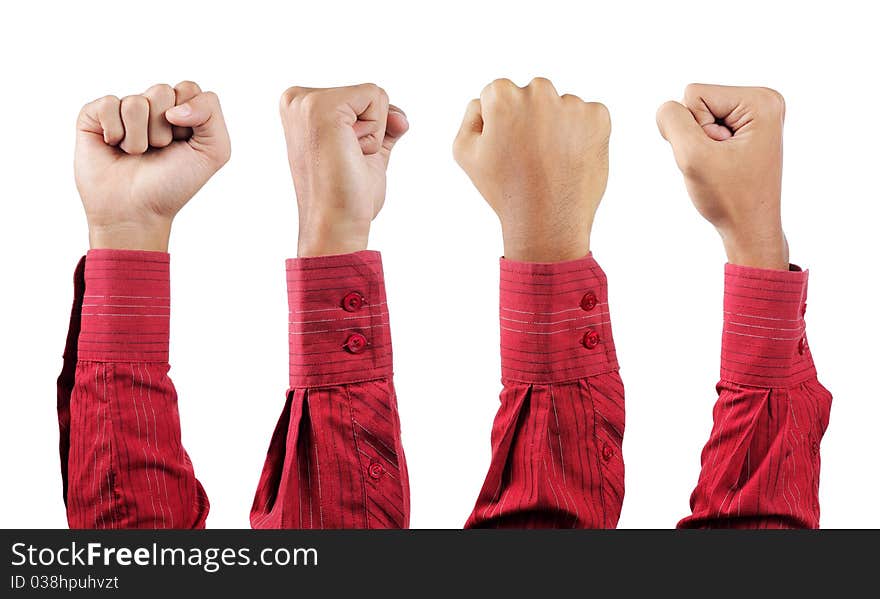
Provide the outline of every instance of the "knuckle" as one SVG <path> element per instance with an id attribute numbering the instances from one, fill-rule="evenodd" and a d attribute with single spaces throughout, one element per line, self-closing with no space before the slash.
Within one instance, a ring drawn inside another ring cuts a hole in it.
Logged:
<path id="1" fill-rule="evenodd" d="M 370 93 L 376 95 L 380 95 L 384 93 L 384 90 L 380 86 L 372 82 L 368 82 L 361 85 L 363 88 Z"/>
<path id="2" fill-rule="evenodd" d="M 600 102 L 587 102 L 589 103 L 584 103 L 585 109 L 589 115 L 599 123 L 606 125 L 610 125 L 610 112 L 606 105 Z"/>
<path id="3" fill-rule="evenodd" d="M 765 87 L 760 89 L 761 95 L 764 102 L 773 110 L 782 113 L 785 111 L 785 101 L 782 94 L 774 89 Z"/>
<path id="4" fill-rule="evenodd" d="M 505 96 L 511 93 L 516 86 L 510 79 L 504 78 L 500 78 L 494 80 L 484 88 L 483 95 L 490 97 L 494 97 Z"/>
<path id="5" fill-rule="evenodd" d="M 669 100 L 661 104 L 658 108 L 655 114 L 655 120 L 662 133 L 664 124 L 677 108 L 677 101 Z"/>
<path id="6" fill-rule="evenodd" d="M 146 97 L 136 95 L 127 96 L 121 100 L 121 112 L 125 115 L 129 115 L 134 116 L 142 114 L 149 110 L 149 103 Z"/>
<path id="7" fill-rule="evenodd" d="M 82 106 L 80 113 L 85 114 L 91 110 L 93 110 L 98 113 L 103 113 L 110 112 L 117 108 L 120 102 L 119 98 L 113 95 L 106 95 L 97 99 Z"/>
<path id="8" fill-rule="evenodd" d="M 146 94 L 153 97 L 167 101 L 169 98 L 173 100 L 174 96 L 174 90 L 169 84 L 157 84 L 152 86 L 147 90 Z"/>
<path id="9" fill-rule="evenodd" d="M 498 93 L 508 93 L 514 90 L 517 86 L 513 82 L 513 81 L 507 78 L 497 78 L 490 84 L 489 88 L 494 91 Z"/>
<path id="10" fill-rule="evenodd" d="M 372 82 L 362 84 L 362 88 L 368 92 L 372 96 L 378 99 L 380 103 L 385 103 L 386 105 L 389 101 L 389 97 L 387 92 L 384 88 L 377 84 Z"/>
<path id="11" fill-rule="evenodd" d="M 584 103 L 586 117 L 597 138 L 606 143 L 611 134 L 611 119 L 609 110 L 603 103 L 597 102 Z"/>
<path id="12" fill-rule="evenodd" d="M 282 113 L 286 111 L 294 100 L 302 94 L 302 88 L 298 86 L 291 86 L 282 93 L 279 101 L 280 109 Z"/>
<path id="13" fill-rule="evenodd" d="M 187 100 L 201 93 L 201 89 L 198 84 L 192 81 L 186 80 L 179 83 L 173 88 L 175 95 L 175 101 L 179 102 L 183 100 Z"/>
<path id="14" fill-rule="evenodd" d="M 660 119 L 661 115 L 669 113 L 675 110 L 677 102 L 673 100 L 669 100 L 662 103 L 659 107 L 657 111 L 657 117 Z"/>
<path id="15" fill-rule="evenodd" d="M 112 107 L 119 104 L 120 100 L 117 96 L 113 95 L 105 95 L 96 101 L 99 107 L 103 108 Z"/>
<path id="16" fill-rule="evenodd" d="M 177 84 L 176 88 L 184 90 L 198 90 L 199 88 L 198 84 L 193 81 L 189 80 L 184 80 Z"/>
<path id="17" fill-rule="evenodd" d="M 702 89 L 702 85 L 698 83 L 691 83 L 686 86 L 684 92 L 685 97 L 689 97 L 699 95 Z"/>
<path id="18" fill-rule="evenodd" d="M 485 87 L 480 96 L 480 100 L 485 106 L 488 111 L 492 112 L 503 111 L 507 105 L 514 103 L 517 96 L 514 92 L 519 89 L 510 79 L 497 79 Z"/>
<path id="19" fill-rule="evenodd" d="M 529 83 L 527 87 L 531 88 L 538 91 L 550 91 L 554 89 L 552 82 L 547 78 L 538 76 L 533 78 Z"/>
<path id="20" fill-rule="evenodd" d="M 317 115 L 321 112 L 322 98 L 320 93 L 316 92 L 311 92 L 298 96 L 293 99 L 292 105 L 297 106 L 300 112 L 307 118 L 311 118 Z"/>

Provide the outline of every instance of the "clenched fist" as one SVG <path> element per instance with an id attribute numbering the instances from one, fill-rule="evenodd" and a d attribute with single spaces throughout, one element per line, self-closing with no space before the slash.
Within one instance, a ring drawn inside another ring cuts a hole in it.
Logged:
<path id="1" fill-rule="evenodd" d="M 767 88 L 691 84 L 686 88 L 683 103 L 669 102 L 662 105 L 657 114 L 658 126 L 663 137 L 670 142 L 677 163 L 684 176 L 687 189 L 699 213 L 715 226 L 721 235 L 730 263 L 763 268 L 785 269 L 789 267 L 788 248 L 781 222 L 781 190 L 783 123 L 785 114 L 784 100 L 779 93 Z"/>
<path id="2" fill-rule="evenodd" d="M 390 104 L 387 93 L 373 83 L 346 87 L 322 89 L 291 87 L 282 94 L 280 110 L 288 149 L 289 162 L 297 198 L 299 213 L 298 255 L 302 257 L 348 253 L 366 249 L 371 223 L 384 205 L 386 185 L 386 171 L 393 146 L 409 127 L 405 113 Z"/>
<path id="3" fill-rule="evenodd" d="M 78 118 L 75 157 L 75 179 L 88 219 L 91 247 L 167 251 L 172 219 L 186 203 L 230 157 L 230 143 L 217 95 L 210 92 L 203 93 L 196 83 L 184 82 L 173 88 L 167 85 L 155 85 L 142 94 L 124 97 L 106 96 L 83 107 Z"/>
<path id="4" fill-rule="evenodd" d="M 607 184 L 610 119 L 607 109 L 600 103 L 585 102 L 573 95 L 559 96 L 549 80 L 536 77 L 523 89 L 504 79 L 495 81 L 483 90 L 479 99 L 470 103 L 454 145 L 454 157 L 499 217 L 503 231 L 505 257 L 513 260 L 535 262 L 553 262 L 581 258 L 589 252 L 592 223 Z"/>

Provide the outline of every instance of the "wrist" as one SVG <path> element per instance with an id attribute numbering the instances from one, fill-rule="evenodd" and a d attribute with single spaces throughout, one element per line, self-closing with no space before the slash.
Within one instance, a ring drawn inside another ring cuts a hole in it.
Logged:
<path id="1" fill-rule="evenodd" d="M 521 262 L 550 263 L 580 259 L 589 254 L 590 250 L 590 232 L 580 233 L 574 232 L 568 235 L 562 235 L 549 233 L 540 234 L 503 230 L 504 254 L 505 259 Z"/>
<path id="2" fill-rule="evenodd" d="M 119 249 L 167 252 L 170 238 L 171 220 L 146 224 L 134 222 L 115 223 L 110 225 L 97 225 L 89 224 L 89 240 L 91 249 Z"/>
<path id="3" fill-rule="evenodd" d="M 300 220 L 297 254 L 300 257 L 309 257 L 346 254 L 367 249 L 369 233 L 369 223 L 340 222 L 336 221 L 306 221 Z"/>
<path id="4" fill-rule="evenodd" d="M 733 234 L 720 231 L 729 263 L 742 266 L 779 270 L 789 270 L 789 254 L 787 241 L 784 233 L 781 229 L 768 233 L 744 233 Z"/>

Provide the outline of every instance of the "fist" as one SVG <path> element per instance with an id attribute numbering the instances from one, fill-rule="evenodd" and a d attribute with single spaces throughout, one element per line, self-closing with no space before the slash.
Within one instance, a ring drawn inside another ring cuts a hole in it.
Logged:
<path id="1" fill-rule="evenodd" d="M 373 83 L 346 87 L 322 89 L 291 87 L 282 94 L 280 110 L 288 151 L 289 162 L 297 198 L 299 217 L 298 256 L 312 256 L 348 253 L 366 249 L 371 222 L 377 215 L 385 202 L 386 172 L 392 148 L 409 127 L 404 111 L 389 104 L 387 93 Z"/>
<path id="2" fill-rule="evenodd" d="M 142 94 L 124 97 L 106 96 L 83 107 L 78 117 L 75 156 L 75 179 L 88 219 L 91 248 L 137 249 L 167 251 L 172 219 L 187 202 L 230 157 L 230 143 L 217 95 L 210 92 L 203 93 L 196 83 L 182 82 L 173 88 L 168 85 L 155 85 Z"/>
<path id="3" fill-rule="evenodd" d="M 454 157 L 498 216 L 502 227 L 505 257 L 514 260 L 536 262 L 551 262 L 582 258 L 590 251 L 590 234 L 595 213 L 607 185 L 610 118 L 606 107 L 600 103 L 586 102 L 573 95 L 559 96 L 549 79 L 535 78 L 523 89 L 506 79 L 497 80 L 484 88 L 479 99 L 470 102 L 453 148 Z"/>
<path id="4" fill-rule="evenodd" d="M 756 267 L 788 269 L 788 248 L 781 221 L 782 140 L 785 105 L 782 96 L 774 90 L 756 87 L 739 87 L 693 84 L 686 88 L 683 103 L 669 101 L 659 108 L 657 120 L 661 134 L 669 142 L 693 203 L 702 216 L 716 227 L 722 238 L 730 263 Z"/>

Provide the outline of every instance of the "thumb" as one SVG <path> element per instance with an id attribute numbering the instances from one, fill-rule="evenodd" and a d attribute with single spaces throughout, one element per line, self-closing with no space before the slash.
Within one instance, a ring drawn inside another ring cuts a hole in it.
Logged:
<path id="1" fill-rule="evenodd" d="M 187 142 L 194 149 L 207 155 L 219 164 L 223 164 L 229 159 L 231 151 L 230 140 L 218 98 L 214 92 L 205 92 L 197 95 L 185 102 L 166 111 L 165 118 L 171 124 L 178 127 L 192 128 L 193 134 Z"/>
<path id="2" fill-rule="evenodd" d="M 386 166 L 390 157 L 390 153 L 396 143 L 409 129 L 409 123 L 406 114 L 399 108 L 393 105 L 389 105 L 388 115 L 386 124 L 385 133 L 382 143 L 381 153 L 385 160 Z"/>
<path id="3" fill-rule="evenodd" d="M 661 134 L 672 146 L 674 150 L 702 142 L 706 137 L 704 132 L 690 110 L 681 103 L 674 101 L 669 101 L 661 105 L 657 112 L 656 118 L 658 127 Z"/>

